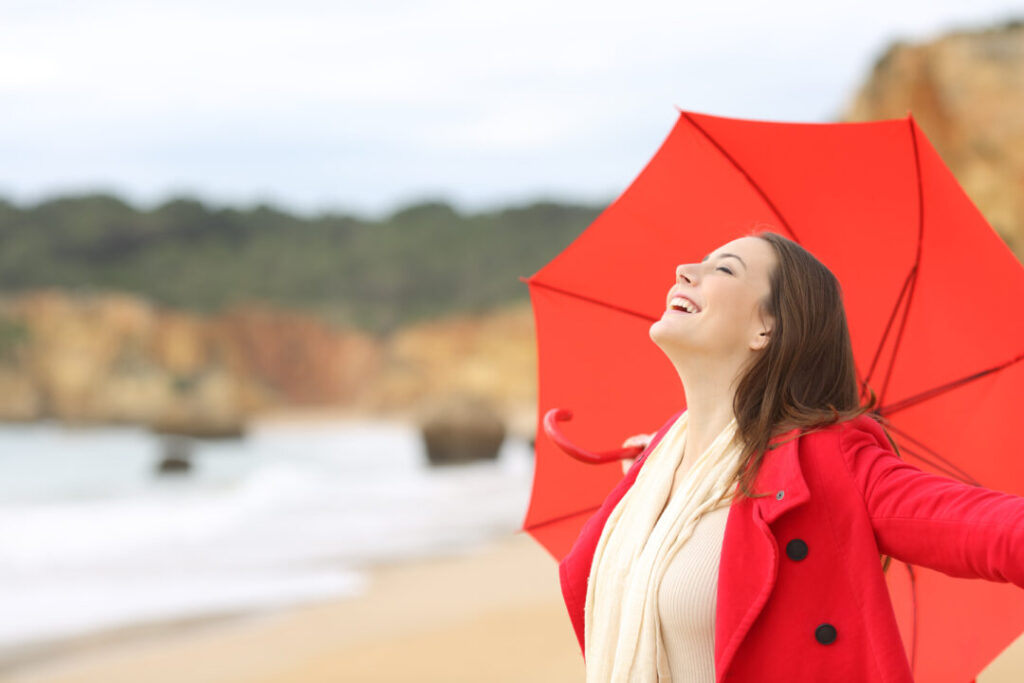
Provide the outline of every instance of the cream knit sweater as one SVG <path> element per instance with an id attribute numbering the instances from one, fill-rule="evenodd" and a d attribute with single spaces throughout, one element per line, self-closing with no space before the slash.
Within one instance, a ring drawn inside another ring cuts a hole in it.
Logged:
<path id="1" fill-rule="evenodd" d="M 715 615 L 717 599 L 717 576 L 724 532 L 730 508 L 725 506 L 706 513 L 697 523 L 692 535 L 671 560 L 660 585 L 658 605 L 663 645 L 668 658 L 673 683 L 715 683 L 714 649 Z"/>

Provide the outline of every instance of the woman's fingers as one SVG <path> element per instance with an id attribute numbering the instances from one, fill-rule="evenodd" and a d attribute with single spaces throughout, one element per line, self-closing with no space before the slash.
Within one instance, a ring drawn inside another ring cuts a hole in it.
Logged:
<path id="1" fill-rule="evenodd" d="M 623 443 L 623 447 L 629 447 L 638 446 L 645 449 L 655 434 L 637 434 L 626 439 Z M 624 458 L 621 462 L 623 473 L 627 472 L 636 460 L 636 458 Z"/>
<path id="2" fill-rule="evenodd" d="M 638 434 L 630 437 L 625 440 L 622 445 L 624 447 L 629 447 L 638 446 L 644 448 L 646 448 L 653 436 L 653 434 Z"/>

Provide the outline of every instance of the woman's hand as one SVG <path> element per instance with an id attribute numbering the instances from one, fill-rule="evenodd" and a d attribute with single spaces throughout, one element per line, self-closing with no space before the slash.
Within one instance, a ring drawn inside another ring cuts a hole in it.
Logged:
<path id="1" fill-rule="evenodd" d="M 640 446 L 642 448 L 646 448 L 654 435 L 653 433 L 651 434 L 639 434 L 631 436 L 623 442 L 622 447 Z"/>
<path id="2" fill-rule="evenodd" d="M 646 448 L 655 434 L 640 434 L 634 435 L 628 438 L 623 442 L 622 447 L 627 447 L 638 446 L 642 448 Z M 624 458 L 621 462 L 624 474 L 636 462 L 636 458 Z"/>

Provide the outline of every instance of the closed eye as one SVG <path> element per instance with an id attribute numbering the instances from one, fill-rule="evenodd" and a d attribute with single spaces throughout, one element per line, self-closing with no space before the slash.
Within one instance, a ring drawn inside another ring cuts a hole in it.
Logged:
<path id="1" fill-rule="evenodd" d="M 719 267 L 715 269 L 718 270 L 723 270 L 728 273 L 731 274 L 733 274 L 731 270 L 725 267 Z"/>

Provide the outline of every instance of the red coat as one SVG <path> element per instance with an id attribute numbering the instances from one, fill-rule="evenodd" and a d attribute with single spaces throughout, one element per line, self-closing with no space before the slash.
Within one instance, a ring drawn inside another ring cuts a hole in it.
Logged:
<path id="1" fill-rule="evenodd" d="M 879 557 L 883 555 L 955 576 L 1009 582 L 1024 588 L 1024 498 L 924 472 L 896 456 L 878 422 L 864 415 L 796 438 L 797 429 L 775 438 L 786 443 L 766 453 L 754 489 L 776 494 L 753 500 L 738 496 L 728 514 L 719 566 L 715 631 L 716 682 L 821 681 L 913 683 Z M 644 460 L 682 411 L 669 419 L 581 531 L 570 552 L 559 564 L 562 593 L 581 648 L 584 652 L 584 609 L 589 571 L 597 543 L 610 512 L 633 483 Z"/>

